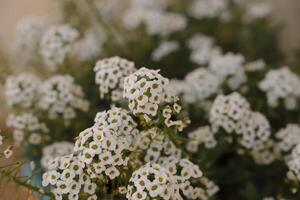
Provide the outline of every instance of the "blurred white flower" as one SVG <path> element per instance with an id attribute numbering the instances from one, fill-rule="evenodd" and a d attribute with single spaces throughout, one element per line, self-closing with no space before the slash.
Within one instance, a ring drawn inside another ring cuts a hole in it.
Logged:
<path id="1" fill-rule="evenodd" d="M 160 61 L 166 56 L 170 54 L 179 49 L 179 43 L 175 41 L 162 41 L 157 48 L 152 52 L 152 56 L 151 56 L 153 60 L 157 62 Z"/>

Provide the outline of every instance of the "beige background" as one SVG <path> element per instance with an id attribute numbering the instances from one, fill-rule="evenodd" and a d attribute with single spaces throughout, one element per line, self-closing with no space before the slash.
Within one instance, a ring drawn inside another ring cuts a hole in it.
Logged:
<path id="1" fill-rule="evenodd" d="M 60 0 L 0 0 L 0 45 L 5 47 L 7 49 L 13 36 L 15 25 L 18 20 L 24 16 L 29 15 L 39 15 L 48 16 L 52 14 L 56 3 Z M 291 50 L 295 47 L 299 46 L 300 42 L 300 4 L 300 0 L 268 0 L 273 6 L 273 12 L 274 22 L 284 25 L 283 30 L 281 37 L 281 44 L 285 51 L 289 52 Z"/>

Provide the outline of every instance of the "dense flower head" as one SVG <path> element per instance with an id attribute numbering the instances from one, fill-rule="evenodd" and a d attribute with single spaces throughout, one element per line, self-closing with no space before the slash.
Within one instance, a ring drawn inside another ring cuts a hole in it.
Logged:
<path id="1" fill-rule="evenodd" d="M 46 80 L 42 85 L 40 90 L 41 96 L 39 103 L 39 107 L 44 110 L 48 111 L 49 118 L 56 118 L 59 116 L 67 120 L 72 119 L 76 117 L 76 110 L 87 111 L 89 106 L 89 102 L 84 99 L 84 94 L 81 87 L 75 84 L 73 76 L 67 75 L 56 75 Z"/>
<path id="2" fill-rule="evenodd" d="M 170 119 L 174 116 L 178 115 L 181 110 L 181 106 L 177 103 L 178 99 L 169 88 L 169 80 L 160 75 L 158 70 L 151 70 L 146 68 L 142 68 L 137 71 L 129 76 L 125 78 L 124 85 L 124 89 L 123 96 L 129 100 L 129 108 L 133 113 L 133 114 L 138 116 L 142 116 L 147 123 L 153 120 L 157 120 L 158 116 L 157 115 L 161 113 L 164 121 L 163 123 L 168 127 L 174 127 L 181 131 L 185 127 L 187 122 L 182 120 L 176 120 Z"/>
<path id="3" fill-rule="evenodd" d="M 75 143 L 74 152 L 77 152 L 79 156 L 79 160 L 86 165 L 88 174 L 93 178 L 104 176 L 109 179 L 114 179 L 120 175 L 120 170 L 126 166 L 127 166 L 129 157 L 126 155 L 130 148 L 128 142 L 125 137 L 120 137 L 113 129 L 109 129 L 104 126 L 102 126 L 95 124 L 95 125 L 81 132 L 77 138 Z"/>
<path id="4" fill-rule="evenodd" d="M 264 79 L 260 82 L 259 87 L 262 91 L 266 92 L 267 97 L 268 101 L 268 104 L 273 107 L 277 107 L 279 105 L 279 101 L 280 99 L 284 100 L 284 104 L 287 109 L 289 109 L 293 110 L 297 108 L 297 100 L 299 99 L 300 95 L 300 78 L 295 74 L 287 67 L 284 67 L 279 69 L 271 70 L 267 73 Z"/>
<path id="5" fill-rule="evenodd" d="M 189 141 L 186 145 L 187 150 L 192 153 L 196 153 L 198 150 L 200 145 L 204 145 L 206 149 L 207 148 L 213 148 L 217 145 L 217 141 L 215 137 L 215 133 L 213 132 L 209 126 L 202 126 L 204 127 L 200 127 L 193 131 L 189 133 L 188 134 Z"/>
<path id="6" fill-rule="evenodd" d="M 41 160 L 41 164 L 44 169 L 47 169 L 51 161 L 57 157 L 60 157 L 71 154 L 73 153 L 74 145 L 73 143 L 62 141 L 64 142 L 56 142 L 43 148 L 43 155 Z"/>
<path id="7" fill-rule="evenodd" d="M 79 36 L 79 35 L 78 31 L 67 24 L 63 24 L 65 25 L 56 25 L 49 28 L 45 33 L 42 38 L 40 49 L 40 53 L 42 56 L 45 63 L 49 68 L 50 69 L 54 70 L 55 69 L 65 61 L 65 59 L 71 51 L 72 50 L 72 46 Z"/>
<path id="8" fill-rule="evenodd" d="M 139 133 L 138 129 L 137 128 L 137 124 L 130 115 L 128 111 L 121 108 L 113 107 L 115 108 L 113 108 L 109 110 L 97 113 L 96 117 L 95 118 L 95 122 L 98 126 L 102 126 L 108 129 L 109 130 L 113 130 L 116 134 L 118 137 L 122 137 L 125 138 L 128 143 L 129 147 L 133 146 L 135 142 L 136 138 Z"/>
<path id="9" fill-rule="evenodd" d="M 290 161 L 288 161 L 288 165 L 289 169 L 299 181 L 300 179 L 300 144 L 299 144 L 293 149 Z"/>
<path id="10" fill-rule="evenodd" d="M 228 54 L 215 56 L 213 60 L 212 58 L 209 64 L 209 68 L 210 70 L 221 78 L 228 78 L 228 85 L 231 89 L 235 89 L 237 88 L 243 83 L 247 80 L 247 78 L 245 74 L 244 65 L 243 67 L 244 62 L 244 58 L 242 55 L 238 54 L 226 53 Z"/>
<path id="11" fill-rule="evenodd" d="M 279 155 L 278 149 L 276 145 L 276 143 L 273 139 L 269 139 L 255 144 L 250 153 L 250 154 L 256 163 L 262 165 L 268 165 L 272 163 Z"/>
<path id="12" fill-rule="evenodd" d="M 216 94 L 220 88 L 221 83 L 222 85 L 222 80 L 216 75 L 212 73 L 208 70 L 205 68 L 199 68 L 195 70 L 186 75 L 185 80 L 186 88 L 184 92 L 184 100 L 188 103 L 193 103 L 206 99 L 214 94 Z"/>
<path id="13" fill-rule="evenodd" d="M 6 101 L 9 106 L 14 106 L 24 108 L 28 108 L 34 106 L 38 98 L 38 96 L 39 88 L 41 80 L 36 76 L 32 74 L 27 73 L 23 73 L 16 76 L 9 76 L 6 80 L 5 87 L 5 91 Z"/>
<path id="14" fill-rule="evenodd" d="M 152 128 L 147 130 L 140 133 L 137 139 L 136 146 L 135 144 L 135 149 L 141 152 L 141 156 L 143 161 L 146 162 L 159 162 L 159 160 L 163 157 L 169 157 L 171 156 L 177 158 L 181 158 L 182 154 L 181 150 L 177 148 L 173 142 L 158 129 L 156 128 Z"/>
<path id="15" fill-rule="evenodd" d="M 47 172 L 43 174 L 43 181 L 42 183 L 44 187 L 49 185 L 54 196 L 56 200 L 69 199 L 78 199 L 80 195 L 84 195 L 87 197 L 93 197 L 95 194 L 97 189 L 97 185 L 84 171 L 84 164 L 79 160 L 77 156 L 71 154 L 67 155 L 53 159 L 48 167 L 49 168 Z"/>
<path id="16" fill-rule="evenodd" d="M 27 144 L 35 145 L 39 145 L 48 140 L 49 140 L 49 136 L 45 133 L 48 133 L 49 131 L 46 125 L 46 124 L 40 122 L 38 118 L 31 113 L 23 113 L 18 115 L 12 114 L 10 114 L 7 119 L 6 123 L 8 127 L 12 128 L 13 133 L 13 137 L 15 141 L 15 142 L 19 143 L 23 142 Z"/>
<path id="17" fill-rule="evenodd" d="M 205 35 L 199 34 L 197 34 L 193 36 L 187 41 L 187 46 L 191 51 L 190 60 L 195 63 L 200 65 L 204 65 L 209 63 L 211 59 L 212 59 L 216 56 L 220 55 L 221 53 L 221 51 L 219 47 L 215 46 L 213 38 Z"/>
<path id="18" fill-rule="evenodd" d="M 152 55 L 152 60 L 156 61 L 160 61 L 161 60 L 166 56 L 167 56 L 175 51 L 179 49 L 179 43 L 175 41 L 162 41 L 157 48 L 153 51 L 151 57 Z"/>
<path id="19" fill-rule="evenodd" d="M 194 0 L 190 6 L 189 9 L 189 14 L 195 18 L 199 19 L 208 18 L 214 18 L 221 17 L 225 15 L 227 10 L 227 0 Z"/>
<path id="20" fill-rule="evenodd" d="M 88 61 L 94 58 L 100 54 L 102 50 L 103 43 L 104 43 L 106 38 L 103 32 L 98 31 L 93 29 L 89 29 L 85 34 L 84 37 L 77 41 L 75 45 L 74 46 L 75 55 L 78 56 L 79 60 L 82 61 Z"/>
<path id="21" fill-rule="evenodd" d="M 123 20 L 123 24 L 127 29 L 132 30 L 136 29 L 137 28 L 142 24 L 144 24 L 146 28 L 147 33 L 150 35 L 157 35 L 163 37 L 169 36 L 170 34 L 183 30 L 187 25 L 187 19 L 182 15 L 177 13 L 169 12 L 163 12 L 155 10 L 147 10 L 130 8 L 125 14 Z"/>
<path id="22" fill-rule="evenodd" d="M 281 152 L 289 157 L 289 155 L 294 147 L 297 146 L 300 142 L 300 126 L 296 124 L 289 124 L 284 128 L 280 129 L 276 134 L 276 138 L 278 141 L 277 145 Z"/>
<path id="23" fill-rule="evenodd" d="M 187 199 L 199 199 L 204 200 L 209 198 L 213 196 L 219 189 L 217 185 L 205 177 L 204 178 L 202 172 L 197 164 L 196 165 L 187 159 L 180 159 L 172 157 L 167 157 L 159 164 L 166 168 L 175 178 L 181 192 Z"/>
<path id="24" fill-rule="evenodd" d="M 43 17 L 35 16 L 28 16 L 23 18 L 19 21 L 17 25 L 14 43 L 13 50 L 16 55 L 18 59 L 18 61 L 22 61 L 25 63 L 31 62 L 31 61 L 35 60 L 35 57 L 38 52 L 41 40 L 41 39 L 46 28 L 46 23 Z"/>
<path id="25" fill-rule="evenodd" d="M 251 111 L 250 106 L 246 99 L 243 97 L 238 93 L 233 93 L 231 94 L 226 96 L 222 95 L 219 95 L 215 100 L 212 106 L 209 119 L 213 129 L 218 129 L 219 127 L 223 128 L 226 132 L 231 133 L 239 130 L 239 124 L 248 120 L 250 115 L 251 115 Z"/>
<path id="26" fill-rule="evenodd" d="M 179 188 L 177 184 L 174 176 L 165 168 L 157 164 L 148 163 L 134 172 L 133 173 L 130 179 L 128 187 L 128 191 L 126 195 L 127 199 L 132 200 L 160 199 L 167 200 L 178 200 L 182 198 L 179 192 Z"/>
<path id="27" fill-rule="evenodd" d="M 110 93 L 112 102 L 113 101 L 117 101 L 121 99 L 122 97 L 123 88 L 124 82 L 124 78 L 129 75 L 136 71 L 135 64 L 132 62 L 122 58 L 116 56 L 114 57 L 108 58 L 101 60 L 99 60 L 96 64 L 94 68 L 95 73 L 96 73 L 95 77 L 95 81 L 99 86 L 100 96 L 102 99 L 106 95 Z"/>

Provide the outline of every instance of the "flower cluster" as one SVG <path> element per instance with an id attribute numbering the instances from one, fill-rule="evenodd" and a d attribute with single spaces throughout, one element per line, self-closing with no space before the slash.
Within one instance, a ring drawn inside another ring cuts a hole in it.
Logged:
<path id="1" fill-rule="evenodd" d="M 247 79 L 243 65 L 244 61 L 244 57 L 243 56 L 238 54 L 237 55 L 230 53 L 226 53 L 228 54 L 216 56 L 210 61 L 209 65 L 209 69 L 214 73 L 220 77 L 221 79 L 225 79 L 228 78 L 228 85 L 232 90 L 236 89 L 243 83 L 247 80 Z"/>
<path id="2" fill-rule="evenodd" d="M 161 165 L 167 169 L 175 178 L 180 190 L 184 196 L 188 199 L 198 199 L 203 200 L 208 199 L 218 192 L 219 188 L 215 183 L 204 177 L 198 165 L 193 164 L 192 162 L 187 159 L 178 159 L 173 157 L 169 157 L 162 161 Z"/>
<path id="3" fill-rule="evenodd" d="M 40 49 L 40 53 L 42 56 L 45 63 L 49 68 L 50 69 L 54 70 L 55 69 L 64 62 L 67 55 L 71 52 L 71 48 L 72 46 L 79 36 L 79 35 L 78 31 L 73 28 L 69 25 L 65 24 L 66 25 L 57 25 L 50 28 L 46 31 L 42 38 Z"/>
<path id="4" fill-rule="evenodd" d="M 220 88 L 222 81 L 218 76 L 212 73 L 208 70 L 204 68 L 199 68 L 195 70 L 186 75 L 184 82 L 186 85 L 183 96 L 184 100 L 188 103 L 195 103 L 199 101 L 201 101 L 210 97 L 214 94 L 216 94 Z"/>
<path id="5" fill-rule="evenodd" d="M 200 65 L 204 65 L 209 63 L 214 57 L 220 55 L 221 53 L 221 49 L 220 51 L 219 47 L 215 46 L 213 38 L 201 34 L 197 34 L 193 36 L 187 41 L 187 46 L 191 51 L 190 60 L 195 63 Z"/>
<path id="6" fill-rule="evenodd" d="M 270 70 L 266 75 L 264 79 L 260 82 L 259 87 L 262 91 L 266 92 L 268 103 L 270 106 L 275 107 L 279 106 L 279 101 L 280 99 L 284 100 L 284 104 L 287 109 L 294 110 L 297 108 L 297 100 L 299 99 L 300 95 L 300 79 L 297 75 L 290 71 L 288 67 L 284 67 L 279 69 L 274 70 Z"/>
<path id="7" fill-rule="evenodd" d="M 39 50 L 42 37 L 46 28 L 46 24 L 44 19 L 42 17 L 34 16 L 28 16 L 19 21 L 17 25 L 16 32 L 13 49 L 14 53 L 17 57 L 17 61 L 22 61 L 24 65 L 24 63 L 29 63 L 35 60 L 36 58 L 36 54 Z"/>
<path id="8" fill-rule="evenodd" d="M 282 153 L 282 154 L 287 155 L 287 157 L 288 159 L 292 150 L 293 150 L 295 146 L 300 143 L 300 126 L 296 124 L 288 124 L 286 127 L 278 131 L 275 136 L 278 141 L 277 144 L 278 147 Z"/>
<path id="9" fill-rule="evenodd" d="M 41 164 L 44 169 L 48 169 L 48 166 L 50 166 L 50 162 L 57 157 L 62 157 L 73 153 L 74 145 L 73 143 L 67 142 L 56 142 L 43 148 L 43 155 L 41 160 Z"/>
<path id="10" fill-rule="evenodd" d="M 227 0 L 193 0 L 193 3 L 190 5 L 189 12 L 190 15 L 198 19 L 208 18 L 225 17 L 227 14 Z"/>
<path id="11" fill-rule="evenodd" d="M 173 142 L 158 129 L 156 128 L 151 128 L 151 129 L 141 132 L 137 138 L 135 149 L 141 153 L 142 161 L 143 159 L 146 163 L 149 162 L 160 162 L 160 159 L 166 157 L 172 157 L 181 158 L 182 154 L 181 150 L 177 148 Z"/>
<path id="12" fill-rule="evenodd" d="M 207 148 L 213 148 L 217 145 L 217 141 L 215 137 L 215 132 L 213 132 L 209 126 L 202 126 L 204 127 L 200 127 L 193 131 L 188 134 L 189 141 L 186 145 L 187 150 L 192 153 L 197 153 L 200 145 L 204 145 L 206 149 Z"/>
<path id="13" fill-rule="evenodd" d="M 57 75 L 52 77 L 47 80 L 41 85 L 40 93 L 39 107 L 43 110 L 48 111 L 49 118 L 56 118 L 61 115 L 63 118 L 68 120 L 76 117 L 76 109 L 83 111 L 87 111 L 89 107 L 89 102 L 84 99 L 84 95 L 82 90 L 80 86 L 75 84 L 72 76 L 68 75 Z"/>
<path id="14" fill-rule="evenodd" d="M 293 149 L 290 161 L 288 163 L 289 170 L 291 171 L 296 178 L 296 179 L 300 180 L 300 144 L 299 144 Z"/>
<path id="15" fill-rule="evenodd" d="M 14 106 L 18 107 L 25 108 L 33 107 L 37 101 L 39 89 L 39 86 L 41 82 L 39 78 L 32 74 L 24 73 L 21 74 L 16 76 L 11 76 L 6 79 L 5 87 L 5 91 L 6 101 L 9 106 Z"/>
<path id="16" fill-rule="evenodd" d="M 111 97 L 111 100 L 115 102 L 116 101 L 120 100 L 122 97 L 123 88 L 124 82 L 124 78 L 129 75 L 136 71 L 136 69 L 134 63 L 125 59 L 116 56 L 116 57 L 107 58 L 102 60 L 99 60 L 96 64 L 94 68 L 95 73 L 96 73 L 95 77 L 95 81 L 99 86 L 100 96 L 102 99 L 106 95 L 110 93 Z"/>
<path id="17" fill-rule="evenodd" d="M 48 140 L 49 140 L 49 136 L 45 133 L 48 133 L 49 131 L 45 124 L 40 122 L 38 118 L 31 113 L 23 113 L 19 115 L 11 114 L 10 114 L 6 122 L 8 127 L 12 128 L 13 132 L 13 137 L 15 141 L 16 142 L 20 144 L 22 142 L 25 144 L 35 145 L 39 145 Z"/>
<path id="18" fill-rule="evenodd" d="M 92 200 L 97 199 L 95 195 L 97 189 L 97 185 L 87 174 L 83 173 L 84 165 L 75 155 L 72 154 L 61 157 L 58 157 L 52 160 L 48 168 L 50 170 L 43 174 L 43 181 L 42 183 L 44 187 L 51 185 L 51 191 L 54 195 L 56 200 L 68 199 L 71 200 L 79 199 L 79 196 L 84 195 L 88 200 Z"/>
<path id="19" fill-rule="evenodd" d="M 182 199 L 180 194 L 178 185 L 174 176 L 165 168 L 157 164 L 153 164 L 147 163 L 147 164 L 135 171 L 132 175 L 129 182 L 128 189 L 126 196 L 128 200 L 133 200 L 138 199 L 142 200 L 151 199 L 156 199 L 171 200 Z"/>
<path id="20" fill-rule="evenodd" d="M 160 61 L 166 56 L 170 54 L 179 49 L 179 43 L 175 41 L 164 41 L 159 44 L 159 45 L 152 53 L 152 59 L 155 61 Z"/>
<path id="21" fill-rule="evenodd" d="M 135 115 L 141 116 L 148 123 L 155 119 L 159 113 L 161 113 L 164 121 L 164 124 L 168 127 L 174 127 L 181 131 L 185 127 L 187 122 L 180 120 L 176 120 L 170 119 L 180 113 L 182 107 L 177 103 L 178 99 L 168 88 L 169 80 L 160 75 L 159 71 L 151 70 L 146 68 L 142 68 L 125 78 L 123 96 L 129 100 L 129 108 L 133 113 Z"/>

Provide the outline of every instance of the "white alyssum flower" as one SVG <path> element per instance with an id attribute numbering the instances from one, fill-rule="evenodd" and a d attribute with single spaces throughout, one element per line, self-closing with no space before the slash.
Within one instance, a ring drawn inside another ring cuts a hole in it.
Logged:
<path id="1" fill-rule="evenodd" d="M 152 53 L 151 57 L 153 58 L 151 59 L 157 62 L 160 61 L 165 57 L 179 49 L 179 43 L 175 41 L 164 41 L 159 44 L 159 45 Z"/>
<path id="2" fill-rule="evenodd" d="M 270 106 L 275 107 L 279 106 L 279 100 L 283 100 L 286 108 L 291 110 L 295 110 L 297 107 L 297 100 L 299 100 L 300 94 L 300 78 L 295 74 L 287 67 L 284 67 L 279 69 L 271 70 L 267 73 L 264 79 L 260 82 L 259 87 L 262 91 L 266 92 L 268 103 Z"/>
<path id="3" fill-rule="evenodd" d="M 31 113 L 23 113 L 18 115 L 12 114 L 10 114 L 7 119 L 6 123 L 8 127 L 12 128 L 13 133 L 13 137 L 15 141 L 15 142 L 20 143 L 24 141 L 28 144 L 36 145 L 40 144 L 44 141 L 46 141 L 49 139 L 46 133 L 50 132 L 49 131 L 45 124 L 40 122 L 38 118 Z"/>
<path id="4" fill-rule="evenodd" d="M 67 24 L 63 24 L 65 25 L 56 25 L 49 28 L 45 33 L 42 38 L 40 49 L 40 53 L 42 56 L 45 63 L 49 68 L 49 69 L 54 70 L 60 65 L 62 65 L 66 58 L 72 50 L 72 46 L 79 36 L 79 32 Z"/>
<path id="5" fill-rule="evenodd" d="M 73 143 L 62 141 L 64 142 L 56 142 L 43 148 L 43 155 L 41 160 L 41 164 L 44 169 L 48 169 L 49 163 L 54 159 L 57 157 L 60 157 L 71 154 L 73 153 L 74 145 Z"/>
<path id="6" fill-rule="evenodd" d="M 272 139 L 268 139 L 268 140 L 257 143 L 252 149 L 250 153 L 250 154 L 256 163 L 262 165 L 267 165 L 271 164 L 274 160 L 278 158 L 279 154 L 278 147 L 277 149 L 276 142 Z"/>
<path id="7" fill-rule="evenodd" d="M 268 16 L 271 12 L 272 11 L 272 7 L 269 3 L 265 2 L 251 2 L 250 4 L 249 2 L 247 6 L 246 4 L 246 11 L 245 16 L 247 21 L 252 21 L 258 19 L 264 18 Z"/>
<path id="8" fill-rule="evenodd" d="M 260 59 L 258 60 L 257 60 L 250 62 L 245 65 L 245 71 L 250 72 L 255 72 L 264 70 L 266 68 L 266 64 L 264 60 Z"/>
<path id="9" fill-rule="evenodd" d="M 186 125 L 187 121 L 183 120 L 176 120 L 170 119 L 174 116 L 180 113 L 182 107 L 177 103 L 178 97 L 174 96 L 173 92 L 168 89 L 169 80 L 160 75 L 158 70 L 151 70 L 146 68 L 142 68 L 137 71 L 129 76 L 125 78 L 123 95 L 129 102 L 129 108 L 133 113 L 134 115 L 142 117 L 145 122 L 149 123 L 157 120 L 157 115 L 160 110 L 164 118 L 164 124 L 168 127 L 174 127 L 181 131 Z"/>
<path id="10" fill-rule="evenodd" d="M 231 94 L 226 96 L 222 95 L 217 96 L 217 97 L 214 102 L 211 109 L 209 119 L 212 126 L 213 130 L 217 130 L 221 127 L 222 128 L 228 133 L 238 132 L 240 127 L 239 128 L 239 124 L 244 122 L 248 120 L 249 119 L 251 115 L 251 111 L 250 106 L 246 99 L 243 97 L 238 93 L 233 93 Z"/>
<path id="11" fill-rule="evenodd" d="M 198 165 L 196 165 L 187 159 L 180 159 L 172 157 L 168 157 L 166 158 L 161 158 L 160 165 L 164 167 L 174 176 L 177 181 L 177 183 L 182 194 L 188 199 L 198 199 L 203 200 L 211 198 L 215 194 L 217 193 L 219 189 L 217 185 L 205 177 L 203 175 Z"/>
<path id="12" fill-rule="evenodd" d="M 38 95 L 39 87 L 41 82 L 39 78 L 36 76 L 32 74 L 27 73 L 23 73 L 16 76 L 10 76 L 6 79 L 5 88 L 5 93 L 6 101 L 9 106 L 14 106 L 18 107 L 25 108 L 33 107 L 35 104 L 39 96 Z"/>
<path id="13" fill-rule="evenodd" d="M 182 199 L 180 194 L 178 185 L 175 178 L 171 173 L 167 171 L 167 169 L 157 164 L 153 164 L 147 163 L 147 164 L 138 169 L 139 170 L 134 171 L 130 179 L 129 184 L 127 188 L 128 191 L 125 197 L 129 200 L 141 199 L 161 199 L 165 200 L 178 199 Z"/>
<path id="14" fill-rule="evenodd" d="M 221 79 L 216 75 L 209 71 L 208 69 L 204 68 L 199 68 L 195 70 L 186 75 L 184 82 L 186 86 L 184 91 L 183 94 L 183 99 L 188 103 L 195 103 L 199 101 L 201 101 L 210 97 L 218 92 L 222 83 L 222 79 Z"/>
<path id="15" fill-rule="evenodd" d="M 100 54 L 102 50 L 103 43 L 105 42 L 106 38 L 103 32 L 91 29 L 86 32 L 83 38 L 77 41 L 74 46 L 75 55 L 78 56 L 79 60 L 82 61 L 88 61 L 94 58 Z"/>
<path id="16" fill-rule="evenodd" d="M 75 144 L 74 151 L 78 153 L 80 161 L 85 164 L 89 174 L 93 179 L 102 175 L 106 179 L 110 179 L 112 180 L 119 176 L 122 169 L 127 166 L 129 157 L 126 156 L 125 152 L 129 150 L 129 144 L 125 137 L 120 137 L 113 129 L 109 129 L 104 126 L 97 125 L 97 122 L 95 125 L 87 129 L 80 133 L 76 140 Z"/>
<path id="17" fill-rule="evenodd" d="M 299 144 L 293 149 L 290 161 L 287 162 L 289 169 L 294 176 L 298 179 L 299 182 L 300 178 L 300 144 Z"/>
<path id="18" fill-rule="evenodd" d="M 189 8 L 189 14 L 193 17 L 197 19 L 209 18 L 213 18 L 222 17 L 227 11 L 227 7 L 228 1 L 226 0 L 194 0 L 191 4 Z"/>
<path id="19" fill-rule="evenodd" d="M 182 154 L 181 150 L 176 147 L 174 143 L 157 128 L 152 128 L 145 131 L 142 131 L 137 138 L 136 144 L 135 146 L 135 150 L 140 151 L 142 152 L 140 161 L 141 159 L 145 162 L 158 162 L 161 157 L 170 157 L 181 158 Z"/>
<path id="20" fill-rule="evenodd" d="M 215 133 L 213 132 L 209 126 L 202 126 L 204 127 L 200 127 L 193 131 L 189 133 L 188 134 L 189 141 L 186 145 L 187 150 L 192 153 L 196 153 L 198 150 L 200 145 L 204 145 L 205 148 L 213 148 L 217 145 L 217 141 L 215 137 Z"/>
<path id="21" fill-rule="evenodd" d="M 122 137 L 125 138 L 131 148 L 134 145 L 136 138 L 139 133 L 138 129 L 137 128 L 137 124 L 130 115 L 128 111 L 121 108 L 115 107 L 109 110 L 101 112 L 98 112 L 95 118 L 95 122 L 98 126 L 102 126 L 108 129 L 109 130 L 113 130 L 116 134 L 118 137 Z"/>
<path id="22" fill-rule="evenodd" d="M 193 36 L 187 41 L 187 46 L 191 51 L 190 60 L 195 63 L 201 65 L 205 65 L 209 63 L 211 59 L 220 54 L 221 54 L 221 51 L 219 47 L 215 46 L 213 38 L 205 35 L 199 34 L 197 34 Z"/>
<path id="23" fill-rule="evenodd" d="M 61 157 L 58 157 L 52 160 L 53 165 L 50 165 L 48 171 L 43 174 L 43 178 L 42 185 L 45 187 L 49 185 L 51 189 L 51 191 L 54 195 L 56 200 L 65 199 L 78 199 L 78 196 L 83 195 L 87 197 L 95 195 L 97 188 L 97 184 L 83 171 L 84 165 L 75 155 L 72 154 Z"/>
<path id="24" fill-rule="evenodd" d="M 39 16 L 26 16 L 19 21 L 17 25 L 13 47 L 13 52 L 17 58 L 17 61 L 21 61 L 24 63 L 29 63 L 35 60 L 36 59 L 40 44 L 43 35 L 45 30 L 46 30 L 46 23 L 44 18 Z"/>
<path id="25" fill-rule="evenodd" d="M 99 86 L 100 97 L 104 99 L 104 96 L 110 93 L 112 101 L 116 101 L 121 100 L 122 96 L 124 82 L 124 78 L 129 75 L 136 71 L 135 64 L 132 62 L 122 58 L 116 56 L 114 57 L 108 58 L 100 60 L 97 62 L 94 68 L 95 74 L 95 81 Z"/>
<path id="26" fill-rule="evenodd" d="M 8 159 L 13 155 L 12 146 L 10 146 L 4 150 L 3 154 L 6 159 Z"/>
<path id="27" fill-rule="evenodd" d="M 244 63 L 244 58 L 242 55 L 238 54 L 226 53 L 228 54 L 222 55 L 214 56 L 213 60 L 212 58 L 209 64 L 209 68 L 210 70 L 221 78 L 228 78 L 228 83 L 227 81 L 228 86 L 232 89 L 236 89 L 243 83 L 247 80 L 247 78 L 245 74 Z"/>
<path id="28" fill-rule="evenodd" d="M 43 83 L 40 90 L 41 96 L 39 103 L 39 107 L 43 110 L 47 111 L 50 118 L 56 118 L 59 116 L 67 120 L 72 119 L 76 117 L 76 110 L 87 111 L 89 107 L 89 102 L 84 99 L 84 94 L 81 87 L 75 84 L 73 76 L 67 75 L 57 75 L 50 78 Z"/>
<path id="29" fill-rule="evenodd" d="M 296 124 L 288 124 L 285 128 L 281 129 L 277 132 L 275 136 L 278 141 L 277 145 L 282 152 L 283 154 L 287 155 L 287 159 L 289 156 L 291 155 L 289 155 L 295 146 L 300 143 L 300 126 Z"/>

